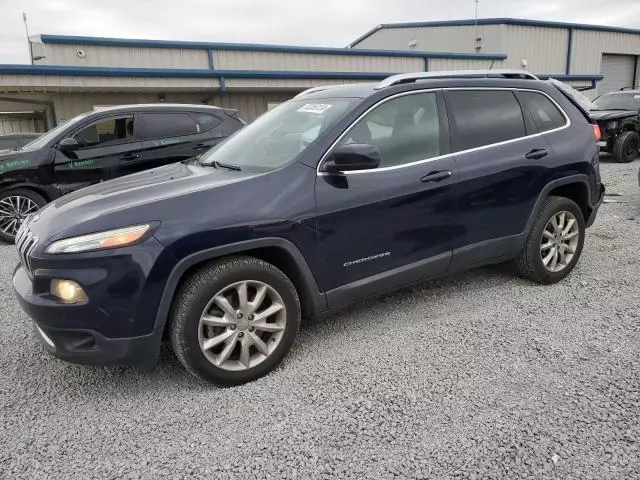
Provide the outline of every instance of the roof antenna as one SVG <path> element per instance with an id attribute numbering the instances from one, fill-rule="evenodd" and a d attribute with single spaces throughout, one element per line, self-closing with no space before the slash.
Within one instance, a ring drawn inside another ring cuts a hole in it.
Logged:
<path id="1" fill-rule="evenodd" d="M 478 20 L 479 4 L 480 0 L 474 0 L 475 2 L 475 48 L 476 52 L 480 52 L 482 48 L 482 38 L 480 35 L 478 26 L 479 22 Z"/>
<path id="2" fill-rule="evenodd" d="M 27 16 L 25 12 L 22 13 L 23 21 L 23 22 L 25 26 L 25 30 L 29 49 L 30 64 L 34 65 L 33 64 L 34 61 L 33 56 L 32 45 L 29 37 L 29 33 L 27 20 Z"/>

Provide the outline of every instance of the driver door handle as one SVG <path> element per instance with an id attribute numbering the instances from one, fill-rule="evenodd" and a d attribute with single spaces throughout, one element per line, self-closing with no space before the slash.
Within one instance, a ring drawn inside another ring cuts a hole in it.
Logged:
<path id="1" fill-rule="evenodd" d="M 139 156 L 138 154 L 130 153 L 122 156 L 121 159 L 125 161 L 129 161 L 134 160 L 139 158 Z"/>
<path id="2" fill-rule="evenodd" d="M 534 160 L 540 159 L 548 155 L 548 154 L 547 150 L 543 149 L 533 149 L 524 156 L 528 159 L 536 159 Z"/>
<path id="3" fill-rule="evenodd" d="M 436 171 L 428 174 L 422 177 L 421 181 L 425 183 L 428 182 L 439 182 L 444 180 L 452 176 L 452 171 Z"/>

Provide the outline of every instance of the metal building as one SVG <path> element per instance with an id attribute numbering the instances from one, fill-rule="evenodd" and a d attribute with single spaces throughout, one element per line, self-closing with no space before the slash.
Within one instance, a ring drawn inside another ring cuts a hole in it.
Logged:
<path id="1" fill-rule="evenodd" d="M 565 75 L 571 77 L 581 76 L 592 77 L 595 82 L 600 74 L 603 78 L 592 94 L 597 94 L 639 84 L 638 58 L 640 54 L 640 30 L 603 26 L 504 18 L 470 20 L 389 24 L 379 25 L 350 44 L 351 48 L 404 50 L 423 49 L 445 49 L 450 52 L 501 53 L 508 55 L 503 63 L 505 67 L 524 68 L 536 73 L 557 76 Z M 437 62 L 433 64 L 434 69 L 441 67 Z"/>

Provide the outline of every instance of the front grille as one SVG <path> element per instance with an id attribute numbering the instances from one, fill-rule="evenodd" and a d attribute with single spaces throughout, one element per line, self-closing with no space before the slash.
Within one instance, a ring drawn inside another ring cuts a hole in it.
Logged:
<path id="1" fill-rule="evenodd" d="M 29 275 L 32 275 L 31 258 L 30 256 L 37 244 L 39 239 L 28 229 L 27 222 L 26 220 L 16 235 L 15 243 L 17 248 L 21 263 Z"/>

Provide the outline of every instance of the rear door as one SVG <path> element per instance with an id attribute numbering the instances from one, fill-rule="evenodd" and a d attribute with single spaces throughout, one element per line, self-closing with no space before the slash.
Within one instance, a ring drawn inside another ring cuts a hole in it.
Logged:
<path id="1" fill-rule="evenodd" d="M 112 178 L 117 166 L 128 159 L 135 158 L 142 149 L 142 143 L 135 135 L 134 125 L 137 121 L 135 114 L 108 115 L 84 125 L 73 132 L 70 136 L 78 141 L 79 147 L 72 152 L 55 151 L 54 174 L 56 182 L 66 186 L 70 191 L 75 189 Z"/>
<path id="2" fill-rule="evenodd" d="M 118 176 L 124 175 L 192 158 L 209 149 L 226 136 L 220 127 L 222 119 L 215 114 L 192 112 L 177 112 L 144 112 L 140 114 L 141 120 L 140 136 L 143 140 L 143 148 L 138 157 L 124 161 L 119 165 Z"/>
<path id="3" fill-rule="evenodd" d="M 510 254 L 519 245 L 518 236 L 523 233 L 535 202 L 547 180 L 547 174 L 553 165 L 554 152 L 546 138 L 546 132 L 555 131 L 567 125 L 567 120 L 550 98 L 539 92 L 517 92 L 507 89 L 452 89 L 444 93 L 451 125 L 452 141 L 458 172 L 457 194 L 458 212 L 453 245 L 454 253 L 452 268 L 473 264 Z M 525 107 L 524 113 L 516 94 L 520 97 Z M 537 112 L 535 119 L 528 107 Z"/>

